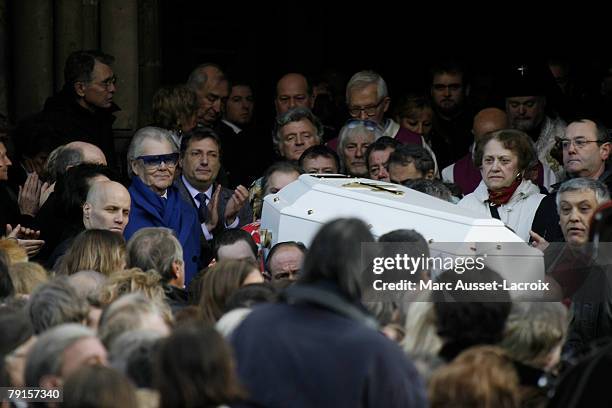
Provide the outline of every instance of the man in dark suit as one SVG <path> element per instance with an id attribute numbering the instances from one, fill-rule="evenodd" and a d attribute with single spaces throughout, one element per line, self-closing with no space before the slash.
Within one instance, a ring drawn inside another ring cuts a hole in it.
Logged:
<path id="1" fill-rule="evenodd" d="M 223 187 L 216 182 L 221 164 L 221 146 L 219 138 L 213 130 L 207 128 L 199 127 L 184 135 L 181 143 L 180 160 L 182 175 L 175 182 L 183 199 L 191 203 L 197 210 L 202 232 L 201 238 L 205 252 L 211 252 L 205 254 L 204 259 L 212 256 L 209 243 L 215 235 L 227 228 L 238 228 L 253 221 L 252 211 L 248 203 L 248 191 L 245 186 L 240 185 L 234 190 Z"/>

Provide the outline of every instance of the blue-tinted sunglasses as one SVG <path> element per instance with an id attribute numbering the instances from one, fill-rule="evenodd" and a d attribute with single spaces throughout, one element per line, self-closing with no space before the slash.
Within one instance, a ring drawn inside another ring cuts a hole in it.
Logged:
<path id="1" fill-rule="evenodd" d="M 365 127 L 367 130 L 372 131 L 378 130 L 382 132 L 383 130 L 381 126 L 376 122 L 368 120 L 355 119 L 351 119 L 346 122 L 345 126 L 350 129 L 357 128 L 355 127 L 361 126 Z"/>
<path id="2" fill-rule="evenodd" d="M 147 155 L 139 156 L 134 159 L 138 160 L 142 160 L 145 167 L 152 168 L 156 168 L 160 167 L 162 163 L 165 163 L 167 167 L 174 167 L 178 164 L 179 154 L 177 153 L 169 153 L 171 154 L 155 155 Z"/>

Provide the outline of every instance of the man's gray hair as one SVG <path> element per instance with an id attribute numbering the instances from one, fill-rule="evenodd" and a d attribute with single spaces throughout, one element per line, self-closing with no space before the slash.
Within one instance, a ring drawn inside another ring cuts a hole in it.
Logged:
<path id="1" fill-rule="evenodd" d="M 32 324 L 35 334 L 39 334 L 52 327 L 65 323 L 79 323 L 87 319 L 89 307 L 85 299 L 80 298 L 75 289 L 70 285 L 65 277 L 61 277 L 53 280 L 41 285 L 34 291 L 29 300 L 26 309 Z"/>
<path id="2" fill-rule="evenodd" d="M 273 139 L 275 151 L 278 151 L 278 147 L 282 139 L 282 135 L 281 132 L 284 127 L 290 123 L 297 122 L 305 119 L 311 122 L 315 128 L 317 141 L 316 144 L 320 144 L 323 136 L 323 126 L 320 120 L 314 115 L 310 109 L 303 107 L 295 107 L 297 108 L 291 109 L 284 113 L 277 116 L 276 121 L 276 126 Z"/>
<path id="3" fill-rule="evenodd" d="M 142 156 L 142 146 L 146 140 L 154 140 L 159 142 L 166 141 L 171 147 L 173 153 L 178 153 L 178 148 L 174 142 L 170 133 L 168 130 L 157 127 L 149 126 L 139 129 L 133 136 L 127 151 L 127 160 L 128 174 L 130 178 L 134 176 L 131 166 L 132 161 L 137 157 Z"/>
<path id="4" fill-rule="evenodd" d="M 109 359 L 111 366 L 127 376 L 127 368 L 129 357 L 135 353 L 139 348 L 148 346 L 164 336 L 160 333 L 155 331 L 142 329 L 140 330 L 130 330 L 125 332 L 112 341 L 109 348 Z"/>
<path id="5" fill-rule="evenodd" d="M 63 175 L 69 167 L 73 167 L 78 165 L 82 163 L 84 159 L 84 155 L 82 150 L 77 148 L 64 146 L 60 146 L 57 150 L 52 169 L 51 168 L 52 175 L 56 180 L 59 175 Z M 51 161 L 51 154 L 49 158 Z"/>
<path id="6" fill-rule="evenodd" d="M 49 330 L 40 336 L 35 343 L 29 353 L 26 361 L 25 374 L 25 384 L 30 387 L 40 387 L 40 381 L 44 376 L 49 375 L 59 376 L 61 372 L 64 359 L 64 351 L 76 342 L 84 338 L 95 337 L 95 333 L 90 329 L 79 324 L 63 324 Z"/>
<path id="7" fill-rule="evenodd" d="M 163 283 L 171 280 L 173 275 L 172 267 L 175 261 L 183 262 L 183 250 L 180 243 L 171 229 L 160 227 L 148 227 L 138 230 L 128 241 L 126 250 L 127 268 L 139 268 L 144 271 L 155 270 L 161 275 Z"/>
<path id="8" fill-rule="evenodd" d="M 202 88 L 207 82 L 209 78 L 204 69 L 210 67 L 216 68 L 221 74 L 221 80 L 227 80 L 220 66 L 216 64 L 212 63 L 204 63 L 195 68 L 188 77 L 187 84 L 188 87 L 195 91 Z"/>
<path id="9" fill-rule="evenodd" d="M 101 273 L 93 270 L 82 270 L 84 271 L 79 271 L 71 275 L 67 278 L 69 283 L 75 290 L 79 297 L 86 300 L 91 303 L 97 301 L 99 295 L 107 280 L 107 277 Z"/>
<path id="10" fill-rule="evenodd" d="M 167 305 L 152 300 L 145 297 L 142 293 L 134 292 L 120 297 L 108 306 L 103 312 L 100 318 L 98 330 L 98 335 L 105 347 L 109 348 L 117 338 L 128 330 L 143 329 L 147 329 L 148 320 L 147 317 L 151 315 L 157 315 L 163 319 L 171 318 L 171 313 Z"/>
<path id="11" fill-rule="evenodd" d="M 348 140 L 352 135 L 364 133 L 367 134 L 374 134 L 374 141 L 375 141 L 384 136 L 384 131 L 382 127 L 378 126 L 374 127 L 367 125 L 364 123 L 358 123 L 359 120 L 355 119 L 354 121 L 349 121 L 349 124 L 347 124 L 341 128 L 338 138 L 339 141 L 337 150 L 341 159 L 342 159 L 343 155 L 342 151 L 348 142 Z"/>
<path id="12" fill-rule="evenodd" d="M 379 101 L 388 96 L 388 89 L 385 81 L 377 72 L 370 70 L 365 70 L 356 73 L 351 77 L 346 86 L 346 100 L 347 104 L 351 104 L 351 98 L 350 100 L 351 92 L 355 89 L 360 90 L 372 84 L 377 84 L 377 97 Z"/>
<path id="13" fill-rule="evenodd" d="M 559 211 L 560 203 L 561 200 L 560 195 L 565 192 L 582 191 L 590 191 L 594 192 L 597 204 L 600 205 L 610 200 L 610 197 L 608 189 L 605 184 L 600 181 L 587 178 L 573 178 L 562 183 L 557 193 L 556 200 L 557 211 Z"/>

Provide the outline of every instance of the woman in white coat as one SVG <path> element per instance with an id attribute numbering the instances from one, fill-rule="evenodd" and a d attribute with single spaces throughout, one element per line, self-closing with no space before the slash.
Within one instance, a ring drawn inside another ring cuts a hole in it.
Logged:
<path id="1" fill-rule="evenodd" d="M 474 192 L 465 196 L 458 205 L 473 210 L 482 217 L 492 217 L 500 219 L 520 237 L 528 243 L 530 237 L 529 232 L 537 209 L 544 196 L 536 185 L 530 181 L 523 178 L 525 172 L 537 159 L 532 143 L 528 135 L 522 131 L 511 129 L 506 129 L 493 132 L 484 136 L 476 148 L 475 165 L 481 169 L 482 180 Z"/>

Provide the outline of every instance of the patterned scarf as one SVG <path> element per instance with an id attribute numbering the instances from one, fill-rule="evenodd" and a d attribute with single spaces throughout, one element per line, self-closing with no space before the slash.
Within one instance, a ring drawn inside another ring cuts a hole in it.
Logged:
<path id="1" fill-rule="evenodd" d="M 489 195 L 489 199 L 488 201 L 492 204 L 496 206 L 500 206 L 507 203 L 510 199 L 522 181 L 522 177 L 520 174 L 511 185 L 496 191 L 492 191 L 488 189 Z"/>

